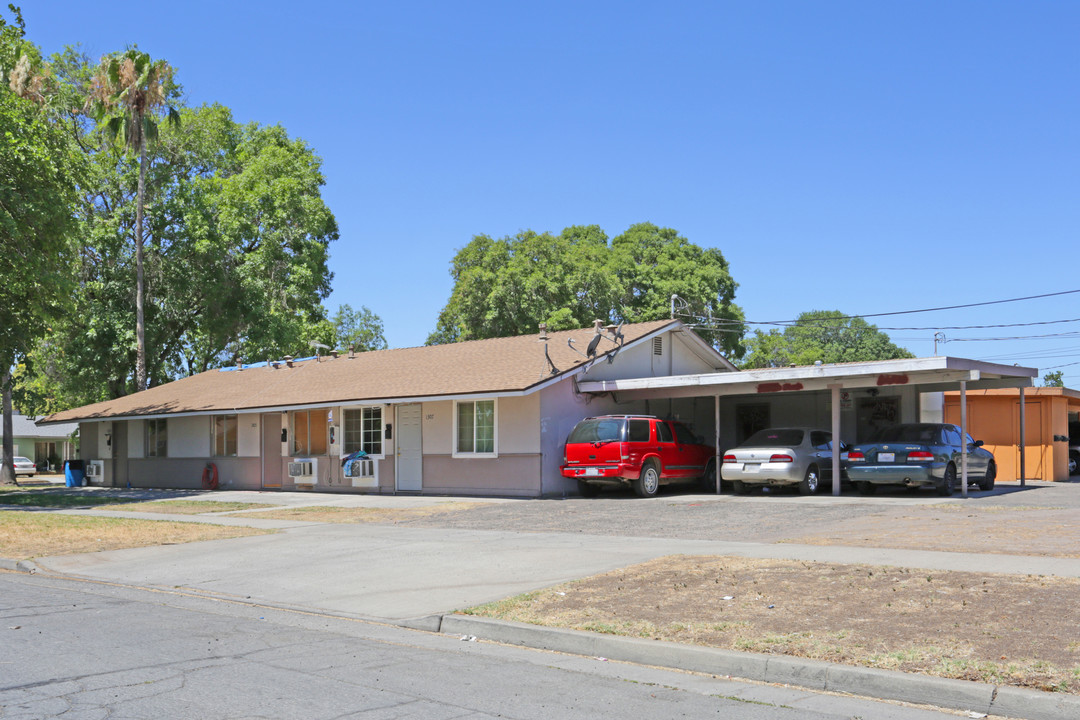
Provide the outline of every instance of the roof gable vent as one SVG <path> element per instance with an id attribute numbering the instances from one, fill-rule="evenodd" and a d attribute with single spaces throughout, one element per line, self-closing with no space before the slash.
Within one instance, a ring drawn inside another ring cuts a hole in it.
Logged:
<path id="1" fill-rule="evenodd" d="M 652 346 L 652 354 L 655 356 L 663 356 L 663 337 L 657 337 L 653 339 Z"/>

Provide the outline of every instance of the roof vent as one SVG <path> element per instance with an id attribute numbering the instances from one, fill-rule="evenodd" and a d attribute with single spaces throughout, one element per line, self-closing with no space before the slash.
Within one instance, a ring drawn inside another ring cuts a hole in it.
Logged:
<path id="1" fill-rule="evenodd" d="M 339 351 L 336 349 L 334 349 L 330 351 L 331 356 L 336 360 L 339 356 Z"/>
<path id="2" fill-rule="evenodd" d="M 285 362 L 288 367 L 293 367 L 293 356 L 287 355 L 283 358 Z"/>
<path id="3" fill-rule="evenodd" d="M 349 346 L 349 358 L 351 359 L 355 357 L 355 345 L 351 344 Z"/>
<path id="4" fill-rule="evenodd" d="M 663 356 L 663 337 L 657 337 L 653 339 L 653 355 L 658 356 Z"/>

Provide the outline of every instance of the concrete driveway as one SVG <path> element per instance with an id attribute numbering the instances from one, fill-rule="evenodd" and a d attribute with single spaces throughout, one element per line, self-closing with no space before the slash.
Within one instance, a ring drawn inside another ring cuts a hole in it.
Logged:
<path id="1" fill-rule="evenodd" d="M 577 532 L 406 526 L 387 524 L 331 524 L 245 519 L 246 513 L 235 513 L 225 517 L 141 515 L 149 518 L 279 527 L 277 534 L 206 542 L 49 557 L 35 560 L 43 570 L 104 581 L 186 591 L 247 601 L 330 612 L 347 616 L 395 621 L 443 613 L 670 554 L 709 554 L 893 565 L 933 569 L 1080 576 L 1079 559 L 853 547 L 827 547 L 782 543 L 634 536 L 646 529 L 632 519 L 621 534 Z M 541 501 L 504 501 L 500 511 L 515 528 L 532 528 L 525 513 L 578 512 L 577 529 L 587 532 L 592 511 L 598 528 L 604 515 L 644 511 L 651 502 L 656 514 L 735 502 L 739 514 L 778 512 L 789 504 L 773 507 L 724 496 L 680 496 L 626 504 L 579 501 L 546 505 Z M 410 507 L 448 501 L 444 498 L 314 495 L 306 493 L 213 493 L 210 499 L 268 502 L 285 505 L 312 504 Z M 71 513 L 132 516 L 136 514 L 77 509 Z M 848 510 L 861 513 L 860 504 L 877 501 L 852 497 Z M 800 515 L 830 498 L 801 505 Z"/>

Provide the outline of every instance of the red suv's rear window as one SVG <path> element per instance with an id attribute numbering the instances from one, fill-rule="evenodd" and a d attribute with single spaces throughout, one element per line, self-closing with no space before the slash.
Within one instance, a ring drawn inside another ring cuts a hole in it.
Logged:
<path id="1" fill-rule="evenodd" d="M 581 421 L 574 429 L 568 439 L 568 443 L 621 442 L 624 436 L 626 420 L 622 418 L 594 418 Z"/>

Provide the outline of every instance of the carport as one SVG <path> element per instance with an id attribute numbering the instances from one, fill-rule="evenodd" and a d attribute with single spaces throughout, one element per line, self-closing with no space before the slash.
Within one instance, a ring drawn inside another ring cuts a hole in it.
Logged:
<path id="1" fill-rule="evenodd" d="M 850 403 L 850 392 L 864 390 L 875 396 L 881 391 L 902 388 L 920 398 L 918 411 L 923 413 L 921 394 L 960 390 L 961 398 L 961 435 L 967 434 L 966 393 L 968 389 L 1020 388 L 1020 431 L 1024 437 L 1023 393 L 1037 374 L 1037 369 L 951 357 L 933 357 L 867 362 L 823 364 L 726 372 L 581 382 L 578 387 L 579 392 L 597 395 L 608 394 L 618 401 L 702 397 L 713 397 L 715 412 L 715 444 L 718 456 L 721 451 L 721 398 L 747 398 L 770 399 L 793 395 L 827 392 L 830 403 L 832 438 L 841 439 L 841 410 L 845 403 Z M 833 495 L 840 495 L 840 453 L 833 453 Z M 967 496 L 967 455 L 965 451 L 962 457 L 961 478 L 962 495 Z M 1021 464 L 1019 480 L 1024 481 L 1024 468 Z M 717 493 L 721 474 L 717 471 Z"/>

